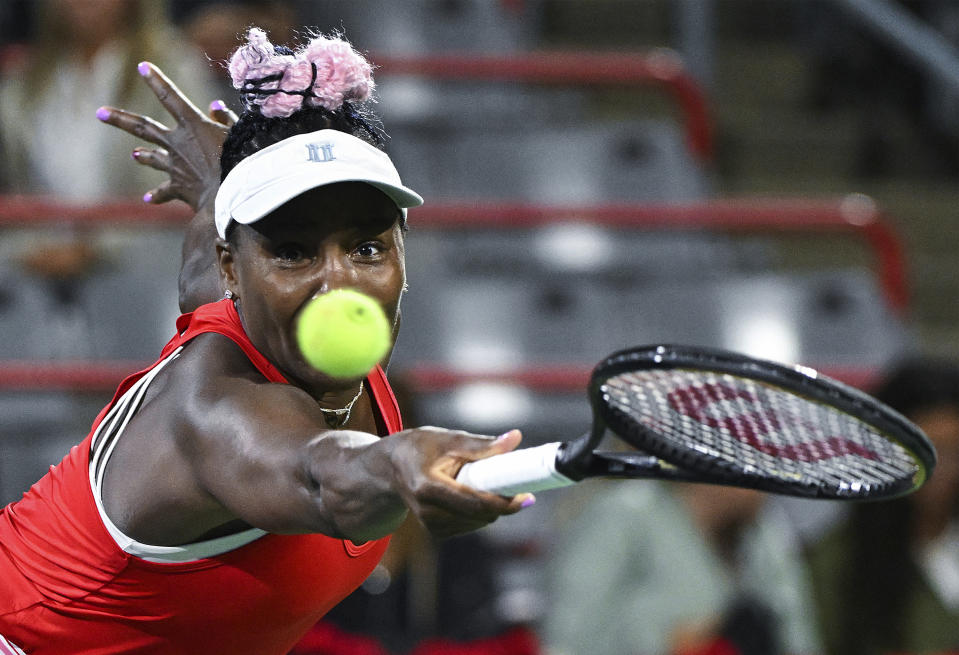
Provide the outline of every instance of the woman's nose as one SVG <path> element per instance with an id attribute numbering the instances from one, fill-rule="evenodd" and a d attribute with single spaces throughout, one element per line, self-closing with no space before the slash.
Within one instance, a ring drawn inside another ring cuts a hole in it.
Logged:
<path id="1" fill-rule="evenodd" d="M 336 289 L 356 287 L 356 271 L 349 257 L 339 254 L 332 254 L 323 258 L 322 265 L 318 267 L 316 277 L 316 294 L 322 294 Z"/>

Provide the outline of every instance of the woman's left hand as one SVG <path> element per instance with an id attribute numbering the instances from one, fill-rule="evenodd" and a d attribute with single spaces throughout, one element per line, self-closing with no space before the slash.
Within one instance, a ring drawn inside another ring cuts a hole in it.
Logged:
<path id="1" fill-rule="evenodd" d="M 161 103 L 175 120 L 175 126 L 170 128 L 152 118 L 121 109 L 102 107 L 96 112 L 99 119 L 159 147 L 138 147 L 133 150 L 133 157 L 137 162 L 168 174 L 168 179 L 144 195 L 145 202 L 158 204 L 179 198 L 196 211 L 185 232 L 179 281 L 179 303 L 181 311 L 188 312 L 202 304 L 218 300 L 223 293 L 218 274 L 214 244 L 217 235 L 214 225 L 214 202 L 220 182 L 220 151 L 227 133 L 238 118 L 219 101 L 212 103 L 209 117 L 205 115 L 159 69 L 145 61 L 138 67 L 145 81 Z"/>
<path id="2" fill-rule="evenodd" d="M 174 83 L 158 68 L 146 61 L 138 67 L 145 81 L 175 121 L 175 126 L 171 128 L 150 117 L 111 107 L 101 107 L 97 113 L 97 118 L 159 147 L 137 147 L 132 154 L 137 162 L 168 174 L 170 178 L 146 193 L 144 200 L 157 204 L 180 198 L 196 211 L 210 210 L 220 181 L 219 155 L 223 141 L 231 125 L 236 122 L 236 116 L 219 101 L 212 103 L 210 115 L 206 115 L 178 89 Z"/>

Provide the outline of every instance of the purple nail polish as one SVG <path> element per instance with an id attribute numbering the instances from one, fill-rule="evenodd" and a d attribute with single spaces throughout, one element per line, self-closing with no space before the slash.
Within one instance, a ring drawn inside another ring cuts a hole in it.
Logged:
<path id="1" fill-rule="evenodd" d="M 109 118 L 111 113 L 108 109 L 104 107 L 99 107 L 96 112 L 96 116 L 99 120 L 104 121 Z"/>
<path id="2" fill-rule="evenodd" d="M 494 443 L 499 443 L 503 441 L 508 438 L 511 434 L 512 430 L 500 435 L 495 439 Z"/>
<path id="3" fill-rule="evenodd" d="M 536 498 L 531 495 L 521 503 L 521 508 L 525 509 L 535 504 Z"/>
<path id="4" fill-rule="evenodd" d="M 143 196 L 143 202 L 148 203 L 150 203 L 153 197 L 152 193 L 148 192 Z"/>
<path id="5" fill-rule="evenodd" d="M 220 100 L 213 100 L 210 105 L 210 110 L 215 111 L 222 111 L 226 110 L 226 106 L 224 102 Z"/>
<path id="6" fill-rule="evenodd" d="M 131 156 L 134 160 L 138 160 L 139 157 L 141 153 L 137 150 L 133 150 L 135 151 L 132 151 Z"/>
<path id="7" fill-rule="evenodd" d="M 142 76 L 146 76 L 150 71 L 150 65 L 146 62 L 142 62 L 138 64 L 138 71 Z"/>

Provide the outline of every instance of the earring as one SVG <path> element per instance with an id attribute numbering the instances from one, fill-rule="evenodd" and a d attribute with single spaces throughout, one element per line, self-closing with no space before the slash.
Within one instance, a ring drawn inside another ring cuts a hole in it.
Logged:
<path id="1" fill-rule="evenodd" d="M 226 299 L 230 300 L 234 298 L 234 294 L 231 290 L 227 289 L 228 290 L 225 290 L 223 298 Z"/>

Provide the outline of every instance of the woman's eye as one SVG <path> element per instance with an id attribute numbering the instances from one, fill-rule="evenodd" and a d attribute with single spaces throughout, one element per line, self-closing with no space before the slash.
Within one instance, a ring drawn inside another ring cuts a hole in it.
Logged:
<path id="1" fill-rule="evenodd" d="M 355 248 L 354 253 L 361 257 L 370 258 L 375 257 L 383 252 L 383 248 L 380 244 L 372 242 L 366 242 Z"/>
<path id="2" fill-rule="evenodd" d="M 290 244 L 281 246 L 275 250 L 275 255 L 277 259 L 286 262 L 295 262 L 303 259 L 306 255 L 304 249 L 296 245 Z"/>

